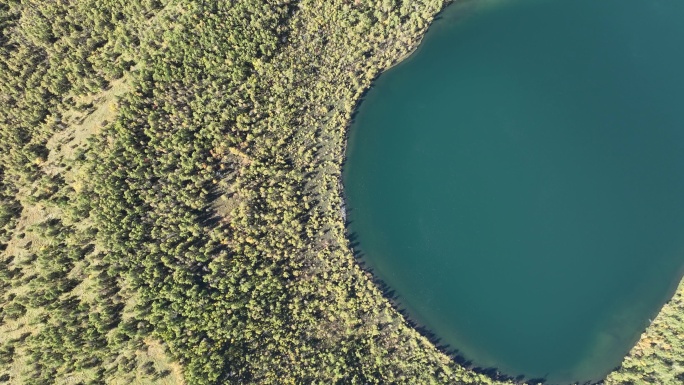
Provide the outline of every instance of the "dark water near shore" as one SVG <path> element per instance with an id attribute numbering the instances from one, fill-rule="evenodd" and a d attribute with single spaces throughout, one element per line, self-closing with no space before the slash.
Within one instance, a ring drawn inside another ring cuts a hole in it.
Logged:
<path id="1" fill-rule="evenodd" d="M 450 6 L 431 28 L 417 53 L 380 77 L 361 104 L 350 133 L 344 179 L 351 225 L 365 263 L 399 295 L 398 302 L 414 319 L 479 367 L 496 367 L 511 376 L 547 377 L 550 383 L 598 380 L 616 367 L 675 288 L 684 267 L 684 0 L 485 0 Z"/>

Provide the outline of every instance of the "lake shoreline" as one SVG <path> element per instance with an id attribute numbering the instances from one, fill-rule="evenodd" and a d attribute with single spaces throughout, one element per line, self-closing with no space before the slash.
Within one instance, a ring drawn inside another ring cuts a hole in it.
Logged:
<path id="1" fill-rule="evenodd" d="M 520 376 L 515 377 L 503 374 L 499 368 L 488 368 L 474 367 L 473 363 L 462 355 L 458 353 L 458 349 L 442 344 L 438 335 L 410 314 L 407 306 L 403 305 L 389 285 L 379 275 L 366 260 L 356 236 L 350 229 L 350 218 L 354 215 L 349 213 L 356 208 L 350 206 L 344 183 L 344 170 L 338 176 L 338 188 L 342 203 L 340 208 L 349 247 L 360 268 L 371 276 L 375 286 L 382 294 L 396 311 L 401 314 L 407 324 L 432 343 L 436 347 L 455 362 L 464 367 L 478 373 L 484 374 L 495 380 L 512 381 L 519 383 L 528 383 L 539 379 L 530 379 L 526 380 Z M 369 85 L 362 90 L 352 111 L 344 133 L 341 169 L 343 170 L 347 167 L 349 142 L 353 124 L 362 104 L 366 98 L 366 93 L 372 89 L 379 78 L 384 74 L 409 60 L 419 51 L 427 34 L 423 34 L 417 41 L 415 45 L 411 45 L 408 51 L 380 72 L 371 80 Z M 612 369 L 604 376 L 599 379 L 591 380 L 585 383 L 592 384 L 602 383 L 612 373 L 619 369 L 621 364 Z M 439 21 L 439 17 L 452 2 L 441 10 L 427 28 L 432 28 L 435 21 Z"/>
<path id="2" fill-rule="evenodd" d="M 420 37 L 411 46 L 407 52 L 395 60 L 387 67 L 374 76 L 367 86 L 363 87 L 357 96 L 355 105 L 350 113 L 344 130 L 342 156 L 337 182 L 339 194 L 341 200 L 340 215 L 343 220 L 347 247 L 351 252 L 358 267 L 369 276 L 375 287 L 389 304 L 403 319 L 404 323 L 424 338 L 438 350 L 459 366 L 465 369 L 487 377 L 494 381 L 520 385 L 544 384 L 545 379 L 539 378 L 526 379 L 521 375 L 514 376 L 503 373 L 500 369 L 493 367 L 484 368 L 473 365 L 471 360 L 460 354 L 456 348 L 451 348 L 441 343 L 439 338 L 434 332 L 411 316 L 408 310 L 399 303 L 389 290 L 390 286 L 377 275 L 359 255 L 361 251 L 352 247 L 356 243 L 352 241 L 353 235 L 349 233 L 348 211 L 349 207 L 347 196 L 345 192 L 343 178 L 344 170 L 347 160 L 347 152 L 351 127 L 362 103 L 366 95 L 372 88 L 375 82 L 389 71 L 404 63 L 420 50 L 421 45 L 430 29 L 440 18 L 449 7 L 468 0 L 451 0 L 437 13 L 429 25 L 420 33 Z M 599 385 L 599 381 L 584 385 Z"/>

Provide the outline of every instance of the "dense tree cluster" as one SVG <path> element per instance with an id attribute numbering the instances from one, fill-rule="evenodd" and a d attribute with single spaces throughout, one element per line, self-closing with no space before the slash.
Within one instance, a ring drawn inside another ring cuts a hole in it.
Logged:
<path id="1" fill-rule="evenodd" d="M 0 250 L 4 250 L 12 235 L 12 230 L 16 226 L 16 222 L 20 212 L 21 212 L 21 204 L 16 198 L 16 189 L 10 184 L 4 182 L 4 168 L 0 167 Z"/>
<path id="2" fill-rule="evenodd" d="M 276 3 L 182 4 L 183 11 L 159 40 L 150 42 L 133 91 L 122 100 L 118 118 L 87 157 L 92 169 L 93 214 L 109 259 L 135 284 L 151 312 L 147 315 L 156 335 L 166 342 L 183 365 L 187 381 L 194 383 L 236 382 L 295 383 L 316 381 L 350 383 L 456 381 L 487 381 L 455 367 L 401 322 L 399 317 L 382 299 L 346 249 L 339 211 L 332 210 L 332 204 L 340 206 L 338 185 L 311 185 L 337 181 L 345 122 L 362 87 L 388 62 L 409 47 L 399 43 L 414 43 L 441 3 L 411 15 L 405 8 L 336 2 L 326 7 L 314 2 Z M 329 23 L 331 17 L 351 23 L 356 35 Z M 401 14 L 409 32 L 387 29 L 386 24 L 403 25 Z M 217 216 L 216 207 L 231 206 L 222 217 Z M 374 48 L 385 53 L 368 61 Z"/>
<path id="3" fill-rule="evenodd" d="M 29 186 L 40 176 L 40 166 L 48 156 L 46 142 L 56 131 L 64 128 L 63 115 L 64 107 L 72 107 L 76 96 L 101 90 L 111 80 L 120 76 L 131 66 L 142 21 L 162 5 L 154 0 L 128 1 L 108 1 L 83 1 L 72 4 L 66 1 L 45 2 L 41 1 L 3 2 L 0 6 L 0 139 L 3 150 L 0 155 L 0 247 L 5 244 L 22 208 L 20 202 L 14 198 L 21 186 Z"/>
<path id="4" fill-rule="evenodd" d="M 94 250 L 94 230 L 83 207 L 88 198 L 77 193 L 64 177 L 64 168 L 71 168 L 77 157 L 68 157 L 69 165 L 60 164 L 52 152 L 58 152 L 49 140 L 74 125 L 73 112 L 87 113 L 90 107 L 81 103 L 82 98 L 95 96 L 130 69 L 151 18 L 161 10 L 162 4 L 154 1 L 84 1 L 76 3 L 65 1 L 10 1 L 0 5 L 0 153 L 0 335 L 0 383 L 47 384 L 68 378 L 76 383 L 103 383 L 107 378 L 124 377 L 130 367 L 119 368 L 121 362 L 143 348 L 143 339 L 150 331 L 136 316 L 133 308 L 123 320 L 126 296 L 122 295 L 122 282 L 102 259 L 103 252 Z"/>

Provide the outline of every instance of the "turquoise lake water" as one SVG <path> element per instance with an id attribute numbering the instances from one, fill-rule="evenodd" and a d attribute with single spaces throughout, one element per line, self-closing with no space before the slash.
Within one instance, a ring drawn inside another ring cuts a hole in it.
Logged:
<path id="1" fill-rule="evenodd" d="M 397 293 L 396 304 L 448 346 L 479 367 L 498 369 L 509 376 L 545 377 L 550 385 L 599 380 L 616 367 L 675 289 L 684 268 L 684 0 L 480 0 L 451 5 L 435 22 L 415 54 L 379 77 L 361 103 L 351 127 L 344 176 L 349 225 L 362 261 Z"/>

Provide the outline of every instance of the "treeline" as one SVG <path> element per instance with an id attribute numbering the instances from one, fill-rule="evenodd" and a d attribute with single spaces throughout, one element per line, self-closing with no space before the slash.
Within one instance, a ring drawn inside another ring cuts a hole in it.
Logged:
<path id="1" fill-rule="evenodd" d="M 119 117 L 86 156 L 91 168 L 92 216 L 96 219 L 100 243 L 108 250 L 107 260 L 139 290 L 155 335 L 166 342 L 183 367 L 187 382 L 200 384 L 223 383 L 486 383 L 490 380 L 455 365 L 403 322 L 356 264 L 346 246 L 338 185 L 345 127 L 360 92 L 379 71 L 408 51 L 443 4 L 403 3 L 245 1 L 232 4 L 207 2 L 178 4 L 184 10 L 147 49 L 132 92 L 122 100 Z"/>
<path id="2" fill-rule="evenodd" d="M 211 204 L 218 191 L 218 184 L 237 168 L 229 156 L 229 148 L 244 141 L 249 132 L 228 130 L 237 124 L 238 114 L 251 104 L 243 95 L 249 73 L 256 60 L 270 60 L 279 41 L 285 19 L 292 11 L 288 4 L 243 2 L 235 5 L 190 3 L 182 4 L 183 12 L 169 25 L 166 33 L 151 41 L 132 92 L 121 101 L 120 116 L 87 156 L 92 167 L 92 213 L 98 224 L 99 238 L 108 251 L 107 258 L 138 290 L 149 311 L 147 317 L 154 327 L 154 333 L 167 343 L 184 368 L 189 383 L 215 383 L 229 381 L 254 381 L 260 376 L 268 376 L 274 381 L 287 373 L 278 373 L 275 366 L 264 373 L 253 373 L 249 364 L 270 353 L 260 334 L 280 331 L 282 326 L 270 322 L 283 322 L 285 309 L 274 308 L 286 293 L 281 276 L 262 275 L 258 286 L 267 294 L 258 299 L 263 310 L 249 309 L 254 297 L 261 296 L 251 276 L 257 277 L 251 265 L 262 262 L 255 257 L 250 264 L 228 254 L 244 241 L 212 212 Z M 218 271 L 221 261 L 229 261 L 238 270 L 230 276 Z M 249 312 L 258 313 L 259 320 L 249 318 Z M 258 238 L 251 238 L 252 248 Z"/>

